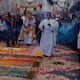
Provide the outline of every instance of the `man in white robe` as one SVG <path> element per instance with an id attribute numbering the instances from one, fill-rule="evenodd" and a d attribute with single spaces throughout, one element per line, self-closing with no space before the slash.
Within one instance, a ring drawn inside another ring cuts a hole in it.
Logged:
<path id="1" fill-rule="evenodd" d="M 79 56 L 79 60 L 80 60 L 80 15 L 77 16 L 77 18 L 75 19 L 77 24 L 75 27 L 75 28 L 77 28 L 75 29 L 76 30 L 76 36 L 77 36 L 76 38 L 77 38 L 77 48 L 79 53 L 78 56 Z M 76 29 L 77 29 L 77 30 Z"/>
<path id="2" fill-rule="evenodd" d="M 77 48 L 80 50 L 80 30 L 78 36 Z"/>
<path id="3" fill-rule="evenodd" d="M 45 54 L 43 55 L 50 56 L 54 53 L 54 30 L 57 28 L 54 28 L 58 25 L 54 22 L 56 21 L 51 18 L 51 13 L 49 11 L 47 14 L 47 19 L 45 19 L 40 23 L 39 27 L 42 31 L 41 39 L 40 43 L 40 47 L 41 51 Z"/>
<path id="4" fill-rule="evenodd" d="M 53 23 L 56 23 L 54 24 L 53 24 L 55 28 L 54 33 L 54 45 L 56 48 L 57 44 L 57 42 L 56 44 L 57 40 L 57 37 L 59 25 L 58 19 L 60 18 L 55 18 L 54 14 L 53 16 L 52 14 L 52 19 Z"/>
<path id="5" fill-rule="evenodd" d="M 20 33 L 18 39 L 20 41 L 24 41 L 24 26 L 25 26 L 27 22 L 26 21 L 26 14 L 24 14 L 21 18 L 23 21 L 23 25 L 22 25 Z"/>

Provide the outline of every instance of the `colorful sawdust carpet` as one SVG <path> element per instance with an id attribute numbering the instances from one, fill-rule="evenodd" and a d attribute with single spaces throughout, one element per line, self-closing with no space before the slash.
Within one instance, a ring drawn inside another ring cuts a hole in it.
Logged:
<path id="1" fill-rule="evenodd" d="M 80 80 L 80 69 L 74 69 L 76 70 L 66 71 L 58 71 L 56 70 L 50 73 L 50 74 L 54 74 L 58 76 L 62 76 L 66 77 L 71 80 Z"/>
<path id="2" fill-rule="evenodd" d="M 40 75 L 36 75 L 36 80 L 69 80 L 67 77 L 55 75 L 56 74 L 44 74 L 46 75 L 38 74 Z"/>
<path id="3" fill-rule="evenodd" d="M 80 79 L 78 73 L 76 73 L 74 72 L 80 69 L 80 63 L 71 61 L 63 58 L 61 57 L 54 57 L 52 58 L 43 58 L 43 59 L 40 66 L 39 70 L 39 74 L 37 74 L 36 79 L 37 80 L 79 80 Z"/>
<path id="4" fill-rule="evenodd" d="M 63 59 L 58 57 L 53 57 L 55 58 L 43 58 L 43 60 L 40 66 L 40 68 L 39 73 L 44 74 L 51 72 L 55 70 L 60 71 L 69 71 L 77 69 L 80 69 L 80 63 L 70 61 L 70 60 Z"/>
<path id="5" fill-rule="evenodd" d="M 31 80 L 35 77 L 36 73 L 38 73 L 39 68 L 41 60 L 41 58 L 33 58 L 29 57 L 31 58 L 27 57 L 21 57 L 17 56 L 19 57 L 15 56 L 17 57 L 5 56 L 0 56 L 0 80 Z"/>
<path id="6" fill-rule="evenodd" d="M 0 47 L 0 54 L 13 55 L 17 55 L 30 56 L 38 56 L 43 57 L 43 53 L 40 51 L 40 47 L 38 46 L 34 46 L 32 47 L 28 47 L 30 48 L 24 47 L 19 48 L 7 47 Z M 58 56 L 65 55 L 76 54 L 78 52 L 68 49 L 70 48 L 68 48 L 64 46 L 59 46 L 61 45 L 57 46 L 55 49 L 55 53 L 54 51 L 53 56 Z"/>

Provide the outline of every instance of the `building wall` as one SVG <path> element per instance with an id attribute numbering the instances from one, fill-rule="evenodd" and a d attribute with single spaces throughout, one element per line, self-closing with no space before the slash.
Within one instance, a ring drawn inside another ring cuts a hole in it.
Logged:
<path id="1" fill-rule="evenodd" d="M 7 12 L 10 12 L 14 14 L 16 12 L 16 4 L 27 6 L 26 5 L 30 5 L 26 2 L 26 0 L 0 0 L 0 14 L 2 14 L 2 13 L 7 13 Z M 53 5 L 50 5 L 47 1 L 47 0 L 35 0 L 31 5 L 37 5 L 38 3 L 42 3 L 43 7 L 42 9 L 43 11 L 50 11 L 53 10 L 53 7 L 55 8 L 56 7 L 56 5 L 53 6 Z M 60 8 L 63 7 L 64 9 L 67 5 L 64 5 L 64 3 L 66 1 L 70 2 L 71 5 L 70 7 L 78 1 L 80 0 L 53 0 L 53 1 L 58 1 L 60 6 L 57 7 L 60 7 Z M 39 10 L 38 8 L 37 10 Z M 73 2 L 73 3 L 72 2 Z M 72 3 L 72 4 L 71 3 Z"/>
<path id="2" fill-rule="evenodd" d="M 0 14 L 9 12 L 14 13 L 15 13 L 16 8 L 16 4 L 22 5 L 25 6 L 29 5 L 26 1 L 27 0 L 0 0 L 0 4 L 3 4 L 1 5 L 0 6 Z M 36 4 L 37 4 L 42 1 L 44 0 L 36 0 L 31 4 L 32 6 Z"/>
<path id="3" fill-rule="evenodd" d="M 1 0 L 0 3 L 1 3 L 0 10 L 0 14 L 7 13 L 8 12 L 12 12 L 13 13 L 14 8 L 13 8 L 15 0 Z"/>

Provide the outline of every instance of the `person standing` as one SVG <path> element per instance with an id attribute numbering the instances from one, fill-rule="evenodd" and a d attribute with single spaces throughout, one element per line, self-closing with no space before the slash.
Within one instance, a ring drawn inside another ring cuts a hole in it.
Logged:
<path id="1" fill-rule="evenodd" d="M 35 18 L 33 17 L 31 12 L 26 12 L 28 13 L 24 16 L 23 17 L 22 21 L 23 19 L 23 26 L 20 33 L 19 38 L 20 41 L 21 39 L 24 40 L 24 44 L 28 46 L 31 46 L 32 45 L 32 41 L 33 35 L 35 31 Z"/>
<path id="2" fill-rule="evenodd" d="M 57 23 L 56 25 L 55 21 L 53 21 L 51 17 L 51 13 L 49 12 L 47 12 L 47 19 L 42 20 L 39 26 L 39 27 L 42 31 L 41 39 L 40 44 L 40 48 L 44 55 L 49 57 L 53 55 L 54 51 L 54 45 L 55 47 L 54 42 L 54 30 L 56 29 Z"/>
<path id="3" fill-rule="evenodd" d="M 79 40 L 80 32 L 79 34 L 80 30 L 80 17 L 79 15 L 76 19 L 76 23 L 74 28 L 75 32 L 74 31 L 75 35 L 74 34 L 75 37 L 73 46 L 74 50 L 78 50 L 78 49 L 80 45 L 78 44 L 80 44 Z"/>
<path id="4" fill-rule="evenodd" d="M 6 37 L 5 33 L 6 34 L 7 27 L 6 26 L 6 22 L 4 18 L 2 17 L 0 20 L 0 42 L 3 42 L 1 41 L 5 42 L 6 38 L 4 37 Z"/>
<path id="5" fill-rule="evenodd" d="M 15 38 L 14 25 L 14 18 L 12 16 L 8 16 L 6 20 L 7 29 L 6 34 L 6 39 L 7 47 L 11 47 L 12 46 L 10 45 L 15 46 Z M 10 44 L 10 42 L 11 42 L 11 43 Z"/>
<path id="6" fill-rule="evenodd" d="M 35 21 L 36 23 L 34 16 L 33 18 L 32 13 L 28 12 L 30 13 L 27 13 L 26 23 L 24 29 L 25 36 L 24 40 L 24 44 L 28 45 L 26 46 L 31 46 L 32 44 L 33 36 L 35 33 Z"/>
<path id="7" fill-rule="evenodd" d="M 18 15 L 15 22 L 15 28 L 14 26 L 15 32 L 15 41 L 17 45 L 18 42 L 18 38 L 23 24 L 23 20 L 22 20 L 20 15 Z"/>
<path id="8" fill-rule="evenodd" d="M 40 15 L 36 15 L 35 20 L 36 18 L 36 21 L 35 26 L 36 24 L 35 31 L 36 36 L 37 35 L 36 39 L 40 45 L 41 33 L 42 32 L 39 28 L 39 25 L 41 21 L 41 19 Z"/>
<path id="9" fill-rule="evenodd" d="M 59 19 L 59 17 L 56 17 L 55 19 L 55 15 L 52 15 L 52 20 L 55 24 L 52 24 L 55 26 L 54 35 L 54 45 L 56 48 L 57 44 L 57 37 L 59 25 L 59 21 L 58 23 Z M 54 25 L 56 24 L 56 26 Z"/>
<path id="10" fill-rule="evenodd" d="M 25 26 L 27 22 L 26 17 L 26 13 L 23 13 L 25 14 L 21 17 L 23 25 L 22 26 L 19 34 L 18 39 L 19 42 L 24 41 L 24 26 Z"/>

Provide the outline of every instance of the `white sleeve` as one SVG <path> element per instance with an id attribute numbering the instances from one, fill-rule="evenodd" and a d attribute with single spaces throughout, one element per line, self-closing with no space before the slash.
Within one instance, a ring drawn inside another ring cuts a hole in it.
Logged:
<path id="1" fill-rule="evenodd" d="M 53 24 L 54 30 L 57 31 L 58 31 L 59 25 L 60 24 L 56 21 L 54 21 Z"/>
<path id="2" fill-rule="evenodd" d="M 32 22 L 31 20 L 32 26 L 35 26 L 36 21 L 34 17 L 33 16 Z"/>
<path id="3" fill-rule="evenodd" d="M 43 31 L 44 21 L 45 20 L 41 21 L 41 23 L 39 25 L 39 29 Z"/>

